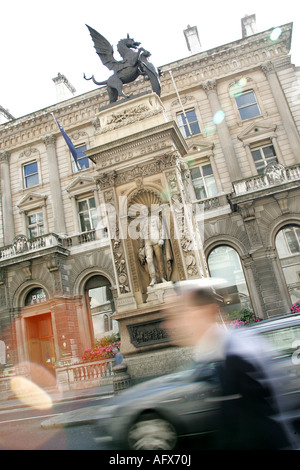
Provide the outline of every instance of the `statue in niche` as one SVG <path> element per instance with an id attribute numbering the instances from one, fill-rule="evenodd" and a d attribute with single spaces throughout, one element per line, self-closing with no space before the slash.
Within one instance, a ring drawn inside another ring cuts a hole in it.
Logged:
<path id="1" fill-rule="evenodd" d="M 140 233 L 138 257 L 141 264 L 147 271 L 150 278 L 150 286 L 154 286 L 155 284 L 169 281 L 171 279 L 173 256 L 167 229 L 162 213 L 143 218 L 140 223 Z"/>
<path id="2" fill-rule="evenodd" d="M 102 62 L 108 69 L 114 71 L 113 75 L 103 82 L 97 82 L 93 75 L 89 79 L 84 75 L 84 79 L 93 81 L 97 85 L 106 85 L 110 103 L 116 102 L 119 96 L 127 98 L 131 97 L 123 93 L 123 85 L 134 81 L 137 77 L 141 75 L 150 80 L 153 92 L 160 96 L 161 90 L 160 78 L 161 72 L 155 68 L 153 64 L 149 62 L 148 58 L 152 55 L 142 47 L 138 48 L 140 43 L 135 41 L 127 35 L 127 38 L 120 40 L 117 45 L 117 49 L 123 60 L 119 61 L 115 60 L 113 48 L 109 42 L 99 33 L 86 24 L 92 38 L 96 51 Z"/>

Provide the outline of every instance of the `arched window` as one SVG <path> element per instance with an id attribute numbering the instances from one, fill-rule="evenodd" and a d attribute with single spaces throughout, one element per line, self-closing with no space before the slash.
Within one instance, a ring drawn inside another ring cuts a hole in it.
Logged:
<path id="1" fill-rule="evenodd" d="M 224 297 L 224 302 L 225 304 L 223 310 L 225 314 L 235 314 L 237 319 L 240 312 L 245 309 L 253 313 L 253 308 L 251 302 L 249 293 L 238 253 L 231 247 L 226 245 L 220 245 L 213 249 L 208 256 L 208 265 L 211 277 L 221 278 L 227 281 L 227 287 L 220 290 L 220 294 Z"/>
<path id="2" fill-rule="evenodd" d="M 37 287 L 33 289 L 27 294 L 27 295 L 25 299 L 25 306 L 27 306 L 43 302 L 47 300 L 47 296 L 44 290 L 44 289 Z"/>
<path id="3" fill-rule="evenodd" d="M 108 315 L 106 313 L 103 317 L 104 331 L 104 332 L 108 332 L 111 328 L 110 327 L 110 319 Z"/>
<path id="4" fill-rule="evenodd" d="M 85 285 L 85 293 L 87 306 L 90 316 L 91 332 L 93 339 L 99 339 L 103 337 L 103 334 L 108 332 L 111 328 L 111 316 L 114 311 L 114 307 L 113 298 L 111 290 L 111 285 L 108 279 L 101 275 L 97 275 L 90 278 Z"/>
<path id="5" fill-rule="evenodd" d="M 290 296 L 292 305 L 300 300 L 300 227 L 295 225 L 287 225 L 277 233 L 275 241 L 276 248 Z"/>

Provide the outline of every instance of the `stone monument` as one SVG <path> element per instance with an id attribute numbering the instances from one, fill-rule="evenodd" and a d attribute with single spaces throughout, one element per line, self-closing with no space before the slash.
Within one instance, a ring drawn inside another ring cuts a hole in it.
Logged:
<path id="1" fill-rule="evenodd" d="M 116 282 L 115 306 L 117 311 L 114 317 L 119 323 L 121 342 L 121 351 L 124 356 L 131 379 L 154 376 L 172 370 L 178 365 L 174 363 L 174 350 L 170 345 L 165 331 L 161 326 L 163 319 L 162 311 L 164 300 L 172 291 L 173 281 L 207 276 L 207 269 L 200 236 L 186 194 L 186 170 L 182 158 L 187 153 L 187 145 L 176 123 L 168 121 L 159 93 L 151 92 L 112 102 L 96 114 L 95 146 L 87 151 L 86 155 L 95 163 L 98 171 L 98 183 L 104 202 L 101 212 L 105 214 L 108 227 Z"/>

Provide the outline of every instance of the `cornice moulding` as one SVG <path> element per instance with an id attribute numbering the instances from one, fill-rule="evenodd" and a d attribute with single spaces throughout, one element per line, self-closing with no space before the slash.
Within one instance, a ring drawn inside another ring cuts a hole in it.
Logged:
<path id="1" fill-rule="evenodd" d="M 161 140 L 170 136 L 171 134 L 182 153 L 186 153 L 188 149 L 187 145 L 176 123 L 171 121 L 154 128 L 134 134 L 125 138 L 121 139 L 87 150 L 86 155 L 95 163 L 97 163 L 103 155 L 107 156 L 110 154 L 119 152 L 121 154 L 133 148 L 141 147 L 148 144 L 153 141 Z"/>
<path id="2" fill-rule="evenodd" d="M 290 58 L 286 55 L 290 52 L 293 22 L 281 26 L 282 33 L 278 41 L 272 41 L 269 37 L 274 28 L 232 42 L 171 63 L 160 67 L 164 74 L 161 79 L 163 92 L 162 101 L 169 98 L 174 91 L 172 82 L 167 71 L 172 70 L 179 89 L 195 87 L 207 80 L 226 78 L 230 75 L 254 68 L 256 68 L 269 61 L 273 62 L 275 66 L 283 67 L 290 64 Z M 0 125 L 0 135 L 3 143 L 0 150 L 19 148 L 31 142 L 37 141 L 47 133 L 60 134 L 51 115 L 53 112 L 67 132 L 72 132 L 80 127 L 88 125 L 102 106 L 108 103 L 106 87 L 102 87 L 70 99 Z M 126 87 L 130 89 L 142 89 L 146 86 L 143 80 L 137 80 Z M 76 112 L 81 113 L 74 122 L 74 116 Z"/>

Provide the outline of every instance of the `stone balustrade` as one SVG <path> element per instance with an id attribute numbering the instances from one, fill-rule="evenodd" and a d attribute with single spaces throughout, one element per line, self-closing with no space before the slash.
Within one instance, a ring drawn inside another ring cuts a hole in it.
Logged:
<path id="1" fill-rule="evenodd" d="M 8 259 L 14 257 L 23 255 L 29 252 L 33 252 L 55 246 L 62 246 L 62 238 L 55 234 L 52 233 L 44 235 L 31 239 L 28 238 L 24 235 L 16 236 L 11 245 L 4 247 L 0 249 L 0 261 Z"/>
<path id="2" fill-rule="evenodd" d="M 92 362 L 68 364 L 56 367 L 56 375 L 58 387 L 62 391 L 81 389 L 96 386 L 112 384 L 114 374 L 113 369 L 114 363 L 114 359 L 107 359 Z"/>
<path id="3" fill-rule="evenodd" d="M 254 192 L 267 189 L 276 186 L 299 180 L 300 178 L 300 166 L 299 164 L 287 167 L 283 167 L 281 164 L 274 163 L 266 167 L 264 174 L 258 175 L 238 181 L 234 182 L 233 185 L 234 195 L 237 196 L 245 194 L 250 192 Z"/>
<path id="4" fill-rule="evenodd" d="M 30 239 L 23 235 L 16 236 L 11 245 L 0 248 L 0 262 L 12 258 L 24 255 L 28 253 L 32 253 L 52 247 L 59 246 L 66 248 L 70 248 L 78 246 L 98 240 L 103 240 L 104 242 L 108 240 L 107 232 L 103 230 L 99 234 L 95 229 L 90 231 L 84 232 L 71 236 L 61 237 L 53 233 L 43 235 L 35 238 Z"/>

